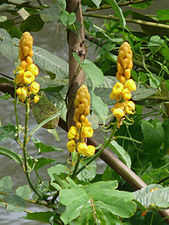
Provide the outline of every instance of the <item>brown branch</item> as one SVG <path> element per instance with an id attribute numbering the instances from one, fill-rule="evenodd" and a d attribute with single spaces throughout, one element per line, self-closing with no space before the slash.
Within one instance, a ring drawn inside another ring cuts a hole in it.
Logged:
<path id="1" fill-rule="evenodd" d="M 79 71 L 78 75 L 74 78 L 76 71 L 78 70 L 79 64 L 75 59 L 72 53 L 75 52 L 79 56 L 81 61 L 83 61 L 85 56 L 85 54 L 79 54 L 82 52 L 86 52 L 85 46 L 84 43 L 85 38 L 84 33 L 84 29 L 82 13 L 81 5 L 80 1 L 76 0 L 67 0 L 66 3 L 67 3 L 67 7 L 66 9 L 69 13 L 74 12 L 76 15 L 76 22 L 81 25 L 80 26 L 79 30 L 74 32 L 70 30 L 68 30 L 68 34 L 69 52 L 69 84 L 68 103 L 68 107 L 67 120 L 68 128 L 73 124 L 74 108 L 73 104 L 76 93 L 80 85 L 84 82 L 85 78 L 85 75 L 82 69 Z"/>

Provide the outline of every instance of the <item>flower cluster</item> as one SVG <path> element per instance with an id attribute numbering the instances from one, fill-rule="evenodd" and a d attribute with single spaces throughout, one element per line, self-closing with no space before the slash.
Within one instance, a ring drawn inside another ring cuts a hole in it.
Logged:
<path id="1" fill-rule="evenodd" d="M 15 82 L 17 86 L 16 94 L 22 102 L 24 102 L 26 98 L 33 94 L 34 96 L 34 101 L 35 103 L 39 101 L 39 96 L 37 95 L 38 91 L 39 93 L 40 87 L 39 83 L 35 82 L 35 78 L 39 73 L 38 67 L 34 64 L 32 59 L 33 53 L 32 47 L 33 45 L 33 39 L 29 32 L 24 32 L 19 43 L 19 52 L 20 64 L 16 70 L 15 75 Z"/>
<path id="2" fill-rule="evenodd" d="M 87 116 L 89 115 L 90 111 L 90 96 L 87 87 L 84 85 L 82 85 L 77 92 L 76 97 L 74 101 L 75 113 L 73 118 L 76 124 L 76 126 L 71 126 L 68 133 L 68 138 L 69 140 L 67 144 L 67 149 L 72 153 L 75 149 L 79 152 L 78 153 L 83 155 L 84 156 L 92 156 L 95 152 L 95 147 L 91 145 L 87 145 L 86 142 L 86 138 L 94 136 L 93 135 L 93 130 L 91 126 L 91 124 L 86 117 Z"/>
<path id="3" fill-rule="evenodd" d="M 120 125 L 122 119 L 125 115 L 126 114 L 133 114 L 135 110 L 135 103 L 129 99 L 132 97 L 131 92 L 136 90 L 136 85 L 133 79 L 129 78 L 131 77 L 131 70 L 133 66 L 132 57 L 132 51 L 130 47 L 129 43 L 125 42 L 121 45 L 119 52 L 119 54 L 117 58 L 117 69 L 116 78 L 120 81 L 116 83 L 113 87 L 110 96 L 111 100 L 116 99 L 117 103 L 115 105 L 111 110 L 113 114 L 116 118 Z"/>

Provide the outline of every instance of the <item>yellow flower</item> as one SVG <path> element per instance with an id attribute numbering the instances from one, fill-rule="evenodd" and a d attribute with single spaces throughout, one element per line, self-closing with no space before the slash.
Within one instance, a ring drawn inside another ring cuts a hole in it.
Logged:
<path id="1" fill-rule="evenodd" d="M 30 93 L 31 93 L 35 94 L 39 92 L 40 88 L 40 87 L 39 83 L 35 82 L 31 82 L 33 83 L 29 86 Z"/>
<path id="2" fill-rule="evenodd" d="M 116 95 L 117 95 L 121 94 L 124 88 L 124 85 L 122 83 L 118 82 L 114 85 L 113 89 L 113 93 Z"/>
<path id="3" fill-rule="evenodd" d="M 126 101 L 125 109 L 126 113 L 130 114 L 134 114 L 135 108 L 135 103 L 132 101 L 128 101 L 127 103 Z"/>
<path id="4" fill-rule="evenodd" d="M 125 88 L 122 93 L 122 95 L 123 99 L 127 101 L 131 98 L 131 94 L 129 90 L 127 89 L 129 88 Z"/>
<path id="5" fill-rule="evenodd" d="M 88 144 L 87 152 L 86 150 L 85 156 L 90 156 L 94 155 L 95 151 L 95 146 L 89 145 Z"/>
<path id="6" fill-rule="evenodd" d="M 68 139 L 72 139 L 76 138 L 78 131 L 77 133 L 77 128 L 75 126 L 71 126 L 68 133 Z"/>
<path id="7" fill-rule="evenodd" d="M 31 72 L 33 75 L 37 76 L 39 74 L 39 70 L 37 66 L 36 65 L 32 63 L 33 64 L 31 64 L 27 66 L 27 70 Z"/>
<path id="8" fill-rule="evenodd" d="M 88 148 L 87 144 L 84 142 L 80 143 L 78 143 L 77 150 L 79 154 L 81 154 L 85 155 L 86 152 Z"/>
<path id="9" fill-rule="evenodd" d="M 40 99 L 40 97 L 36 95 L 35 97 L 34 95 L 34 102 L 37 103 Z"/>
<path id="10" fill-rule="evenodd" d="M 27 97 L 27 88 L 25 87 L 19 87 L 16 91 L 16 93 L 18 96 L 20 100 L 24 102 Z"/>
<path id="11" fill-rule="evenodd" d="M 128 88 L 129 91 L 136 91 L 136 85 L 134 81 L 135 80 L 129 79 L 125 84 L 125 88 Z"/>
<path id="12" fill-rule="evenodd" d="M 23 78 L 25 84 L 29 84 L 33 82 L 35 78 L 35 77 L 30 71 L 26 71 L 25 73 L 24 71 Z"/>
<path id="13" fill-rule="evenodd" d="M 73 152 L 76 148 L 76 144 L 74 140 L 70 140 L 69 142 L 68 140 L 67 146 L 67 150 L 68 148 L 69 152 L 73 153 Z"/>
<path id="14" fill-rule="evenodd" d="M 84 138 L 91 137 L 93 136 L 93 131 L 92 127 L 82 127 L 82 138 L 84 135 Z"/>
<path id="15" fill-rule="evenodd" d="M 116 108 L 112 109 L 113 114 L 116 118 L 120 118 L 124 117 L 125 113 L 124 113 L 123 109 L 119 108 Z"/>

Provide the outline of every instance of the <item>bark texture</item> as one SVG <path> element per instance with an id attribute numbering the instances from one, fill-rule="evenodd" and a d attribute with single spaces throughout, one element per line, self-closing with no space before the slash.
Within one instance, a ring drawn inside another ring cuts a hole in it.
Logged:
<path id="1" fill-rule="evenodd" d="M 73 55 L 73 51 L 74 52 L 79 56 L 81 61 L 83 61 L 85 57 L 86 52 L 85 45 L 85 39 L 84 30 L 83 19 L 82 15 L 81 2 L 77 0 L 68 0 L 66 1 L 67 5 L 67 9 L 66 9 L 69 13 L 74 12 L 76 15 L 76 23 L 80 26 L 78 30 L 74 32 L 70 30 L 68 30 L 68 34 L 69 52 L 69 88 L 67 96 L 68 98 L 68 103 L 67 124 L 69 129 L 71 125 L 73 125 L 74 108 L 74 104 L 73 104 L 76 93 L 81 84 L 83 84 L 85 79 L 85 75 L 83 71 L 79 68 L 79 64 L 75 59 Z"/>

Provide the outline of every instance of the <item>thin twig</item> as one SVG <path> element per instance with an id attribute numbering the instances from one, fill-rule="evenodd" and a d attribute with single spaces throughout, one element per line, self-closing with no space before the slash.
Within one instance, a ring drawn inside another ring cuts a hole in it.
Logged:
<path id="1" fill-rule="evenodd" d="M 142 25 L 151 26 L 159 28 L 164 28 L 169 29 L 169 25 L 165 24 L 158 23 L 146 21 L 142 20 L 136 19 L 125 18 L 126 21 L 130 23 L 133 23 Z M 120 19 L 117 17 L 110 15 L 109 16 L 105 15 L 95 14 L 83 13 L 83 16 L 90 17 L 98 18 L 102 19 L 115 20 L 119 21 Z"/>

